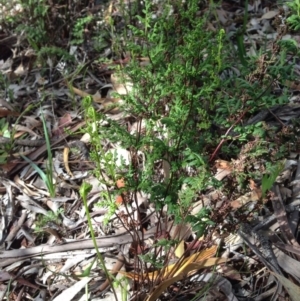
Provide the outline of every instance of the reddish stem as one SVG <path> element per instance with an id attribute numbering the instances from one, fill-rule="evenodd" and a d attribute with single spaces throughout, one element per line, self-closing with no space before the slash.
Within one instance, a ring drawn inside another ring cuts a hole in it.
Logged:
<path id="1" fill-rule="evenodd" d="M 250 109 L 251 108 L 247 108 L 237 120 L 226 132 L 225 135 L 225 137 L 229 134 L 233 127 L 241 121 L 244 116 Z M 209 160 L 211 162 L 214 158 L 219 150 L 223 144 L 227 139 L 223 138 L 220 142 L 215 150 L 211 156 Z"/>

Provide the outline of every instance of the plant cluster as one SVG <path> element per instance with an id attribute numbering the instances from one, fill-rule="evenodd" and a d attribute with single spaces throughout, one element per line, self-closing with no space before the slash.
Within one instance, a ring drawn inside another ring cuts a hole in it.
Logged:
<path id="1" fill-rule="evenodd" d="M 278 39 L 274 44 L 273 51 L 260 51 L 256 57 L 245 57 L 246 64 L 242 62 L 233 64 L 240 69 L 240 74 L 221 81 L 221 74 L 234 59 L 229 53 L 228 42 L 222 29 L 216 33 L 206 29 L 211 10 L 200 16 L 198 12 L 198 1 L 191 1 L 183 4 L 179 1 L 175 1 L 170 5 L 164 5 L 159 15 L 153 16 L 157 8 L 151 1 L 146 1 L 141 14 L 135 16 L 135 22 L 126 24 L 119 37 L 116 33 L 117 46 L 114 53 L 130 53 L 130 61 L 125 65 L 114 70 L 124 82 L 131 80 L 133 87 L 123 98 L 124 102 L 122 109 L 130 114 L 140 126 L 140 131 L 130 132 L 123 126 L 107 118 L 104 114 L 96 113 L 87 98 L 84 104 L 87 118 L 91 121 L 86 129 L 92 137 L 93 153 L 93 160 L 98 162 L 97 175 L 101 180 L 101 170 L 104 158 L 106 169 L 114 183 L 118 177 L 125 177 L 126 189 L 135 193 L 141 190 L 148 195 L 157 208 L 158 213 L 163 206 L 168 206 L 168 211 L 177 221 L 190 221 L 200 237 L 210 224 L 208 208 L 200 212 L 198 217 L 190 216 L 190 208 L 199 191 L 203 191 L 212 185 L 219 185 L 212 177 L 209 165 L 209 158 L 223 137 L 231 143 L 224 143 L 219 151 L 221 156 L 237 155 L 243 143 L 255 138 L 265 139 L 267 131 L 264 123 L 245 124 L 246 120 L 254 113 L 288 101 L 285 89 L 280 97 L 273 92 L 274 85 L 293 78 L 293 65 L 285 65 L 285 58 L 290 49 Z M 133 162 L 128 166 L 123 165 L 123 169 L 115 165 L 116 157 L 106 157 L 106 151 L 97 141 L 108 141 L 130 151 Z M 255 153 L 256 157 L 266 154 L 269 146 L 268 142 L 259 144 L 262 148 Z M 158 166 L 164 166 L 164 177 L 158 174 Z M 144 154 L 143 164 L 138 163 L 140 154 Z M 128 13 L 124 11 L 125 20 L 130 20 Z M 141 67 L 141 58 L 148 62 Z M 115 199 L 111 198 L 112 213 Z M 94 124 L 101 124 L 96 132 Z M 224 133 L 231 128 L 229 135 Z"/>
<path id="2" fill-rule="evenodd" d="M 224 35 L 222 29 L 217 37 L 205 30 L 205 18 L 197 17 L 197 1 L 191 1 L 182 8 L 178 3 L 173 7 L 177 12 L 170 16 L 170 9 L 166 8 L 158 19 L 152 19 L 153 9 L 151 2 L 146 0 L 142 18 L 138 16 L 139 23 L 137 26 L 129 25 L 126 31 L 127 36 L 124 40 L 124 47 L 130 54 L 130 61 L 125 67 L 115 71 L 120 74 L 120 78 L 129 78 L 134 84 L 133 90 L 125 96 L 123 110 L 134 116 L 136 123 L 145 125 L 143 131 L 129 133 L 126 128 L 111 120 L 107 119 L 104 114 L 96 113 L 87 98 L 84 104 L 88 120 L 92 120 L 87 129 L 91 136 L 94 149 L 91 156 L 98 164 L 98 172 L 101 168 L 101 160 L 105 160 L 106 166 L 105 171 L 111 171 L 108 176 L 116 182 L 118 170 L 115 165 L 114 158 L 106 158 L 104 149 L 96 141 L 109 141 L 113 143 L 118 143 L 120 147 L 130 150 L 133 161 L 129 166 L 124 166 L 126 173 L 122 175 L 125 179 L 127 190 L 135 192 L 142 191 L 150 196 L 150 201 L 154 203 L 158 211 L 167 204 L 169 213 L 175 216 L 177 222 L 185 220 L 189 215 L 190 208 L 198 192 L 205 189 L 212 184 L 211 176 L 207 163 L 212 136 L 210 131 L 213 120 L 213 113 L 218 103 L 217 96 L 214 91 L 220 88 L 220 80 L 218 76 L 222 65 L 222 48 Z M 158 164 L 165 164 L 169 175 L 162 177 L 158 175 Z M 202 235 L 208 220 L 201 217 L 199 220 L 202 227 L 197 228 L 198 236 Z M 150 63 L 140 68 L 139 58 L 147 58 Z M 144 168 L 137 162 L 140 153 L 145 154 L 143 164 Z M 94 123 L 100 124 L 98 131 L 94 130 Z"/>
<path id="3" fill-rule="evenodd" d="M 212 219 L 211 208 L 203 208 L 196 214 L 191 214 L 191 208 L 199 193 L 221 185 L 212 175 L 211 163 L 216 157 L 230 159 L 239 155 L 245 142 L 256 141 L 244 154 L 248 160 L 237 182 L 247 182 L 249 175 L 260 178 L 251 165 L 259 158 L 266 158 L 266 175 L 261 178 L 263 197 L 272 186 L 282 167 L 281 163 L 267 161 L 270 147 L 278 149 L 277 156 L 269 156 L 269 160 L 281 159 L 285 151 L 284 147 L 275 145 L 269 135 L 278 129 L 271 129 L 263 122 L 248 122 L 253 114 L 288 102 L 288 89 L 283 87 L 294 78 L 293 69 L 294 61 L 286 65 L 287 56 L 299 54 L 293 40 L 282 41 L 284 30 L 280 32 L 271 49 L 259 49 L 255 57 L 247 57 L 242 37 L 245 33 L 245 25 L 236 35 L 238 47 L 232 56 L 230 43 L 221 27 L 216 32 L 208 30 L 208 22 L 216 8 L 212 2 L 207 11 L 199 13 L 199 0 L 181 1 L 177 0 L 164 2 L 147 0 L 142 5 L 139 0 L 129 8 L 121 1 L 118 18 L 109 18 L 104 26 L 106 34 L 108 23 L 112 57 L 122 59 L 126 53 L 130 57 L 124 65 L 111 67 L 123 84 L 132 83 L 126 95 L 118 95 L 122 100 L 120 108 L 128 118 L 126 126 L 96 110 L 91 97 L 85 97 L 82 104 L 87 126 L 82 130 L 90 135 L 91 159 L 96 165 L 94 174 L 108 189 L 101 193 L 102 202 L 98 204 L 109 208 L 107 220 L 115 213 L 118 207 L 115 200 L 115 195 L 121 195 L 126 207 L 137 201 L 137 195 L 141 192 L 148 197 L 159 219 L 171 220 L 176 224 L 190 224 L 198 238 L 202 236 L 215 224 Z M 41 0 L 27 0 L 22 2 L 24 14 L 7 17 L 8 27 L 18 25 L 19 31 L 24 30 L 29 43 L 38 53 L 39 57 L 56 56 L 72 62 L 73 58 L 62 46 L 67 39 L 69 45 L 86 44 L 85 33 L 95 20 L 94 16 L 71 18 L 71 12 L 75 15 L 82 5 L 65 1 L 54 1 L 53 7 Z M 46 184 L 52 198 L 56 193 L 53 172 L 51 147 L 44 119 L 42 118 L 48 153 L 48 162 L 45 172 L 32 162 L 30 163 Z M 140 260 L 151 264 L 153 268 L 163 268 L 167 261 L 164 257 L 157 260 L 157 249 L 162 248 L 167 255 L 179 241 L 164 240 L 162 245 L 153 245 L 153 252 L 138 255 Z M 88 210 L 87 195 L 91 187 L 84 182 L 80 192 L 86 210 L 91 234 L 99 259 L 109 280 L 109 273 L 98 250 Z M 290 6 L 293 13 L 287 20 L 294 30 L 298 30 L 299 1 L 295 0 Z M 107 145 L 113 145 L 130 152 L 130 161 L 108 149 Z M 141 212 L 138 220 L 124 225 L 131 230 L 144 226 Z M 223 79 L 223 73 L 232 65 L 240 72 Z M 49 220 L 59 221 L 59 213 L 50 215 L 40 222 L 39 227 Z M 0 120 L 1 132 L 7 133 L 8 124 Z M 48 32 L 54 33 L 60 28 L 62 33 L 58 38 Z M 104 41 L 103 33 L 99 33 L 95 41 Z M 114 187 L 120 179 L 126 184 L 121 187 Z M 280 96 L 275 93 L 275 86 L 282 88 Z M 164 210 L 167 206 L 168 217 L 164 216 Z M 129 129 L 132 124 L 137 125 L 135 130 Z M 23 19 L 30 14 L 31 20 Z"/>

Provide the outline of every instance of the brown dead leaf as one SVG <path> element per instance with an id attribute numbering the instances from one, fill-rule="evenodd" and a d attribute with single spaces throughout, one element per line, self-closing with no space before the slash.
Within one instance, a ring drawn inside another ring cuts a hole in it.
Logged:
<path id="1" fill-rule="evenodd" d="M 0 108 L 0 118 L 10 116 L 16 116 L 16 117 L 20 115 L 18 112 L 12 111 L 5 108 Z"/>
<path id="2" fill-rule="evenodd" d="M 255 192 L 259 200 L 260 198 L 261 200 L 262 194 L 261 186 L 260 188 L 258 185 L 253 181 L 255 180 L 250 179 L 249 182 L 249 186 L 252 191 Z M 256 199 L 255 195 L 252 195 L 252 198 L 253 196 L 255 201 Z"/>
<path id="3" fill-rule="evenodd" d="M 290 81 L 286 80 L 284 84 L 288 87 L 294 90 L 299 91 L 300 91 L 300 83 L 299 83 L 295 81 Z"/>
<path id="4" fill-rule="evenodd" d="M 1 164 L 1 169 L 6 173 L 12 170 L 17 166 L 21 163 L 20 162 L 16 160 L 14 161 L 8 162 L 4 164 Z"/>
<path id="5" fill-rule="evenodd" d="M 72 91 L 76 94 L 82 97 L 84 97 L 91 96 L 94 102 L 101 103 L 104 101 L 102 99 L 97 92 L 95 95 L 90 95 L 90 94 L 75 87 L 71 86 Z"/>
<path id="6" fill-rule="evenodd" d="M 220 273 L 221 271 L 223 275 L 227 277 L 225 278 L 229 278 L 233 280 L 240 281 L 242 280 L 241 273 L 239 271 L 228 265 L 222 265 L 220 269 Z"/>
<path id="7" fill-rule="evenodd" d="M 256 190 L 257 189 L 257 185 L 251 178 L 249 181 L 249 186 L 251 190 Z"/>
<path id="8" fill-rule="evenodd" d="M 250 202 L 257 201 L 260 199 L 260 198 L 256 191 L 252 190 L 254 191 L 249 192 L 235 200 L 230 202 L 231 207 L 235 209 L 237 209 L 245 205 Z"/>
<path id="9" fill-rule="evenodd" d="M 15 126 L 15 128 L 17 132 L 14 136 L 14 139 L 18 138 L 24 134 L 25 133 L 27 133 L 33 136 L 34 137 L 42 138 L 42 136 L 36 133 L 31 129 L 35 127 L 30 127 L 30 128 L 27 126 L 19 125 L 19 124 Z"/>
<path id="10" fill-rule="evenodd" d="M 96 94 L 92 95 L 86 92 L 81 90 L 74 87 L 71 87 L 75 94 L 76 94 L 82 97 L 91 96 L 94 102 L 99 103 L 102 105 L 104 110 L 109 112 L 115 114 L 119 113 L 119 110 L 115 106 L 121 102 L 121 99 L 119 98 L 107 97 L 109 98 L 102 98 L 100 94 L 97 92 Z"/>
<path id="11" fill-rule="evenodd" d="M 58 126 L 55 128 L 54 128 L 52 132 L 54 136 L 58 136 L 64 134 L 65 132 L 65 127 L 71 124 L 72 124 L 72 118 L 70 114 L 68 113 L 67 113 L 63 115 L 63 116 L 59 118 Z"/>

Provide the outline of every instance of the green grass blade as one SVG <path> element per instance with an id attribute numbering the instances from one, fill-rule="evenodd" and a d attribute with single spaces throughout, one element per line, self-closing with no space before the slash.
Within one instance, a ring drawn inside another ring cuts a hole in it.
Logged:
<path id="1" fill-rule="evenodd" d="M 49 166 L 51 169 L 52 171 L 52 166 L 51 161 L 52 163 L 52 158 L 51 147 L 50 140 L 47 127 L 46 124 L 46 122 L 43 114 L 41 114 L 41 117 L 43 125 L 43 129 L 45 137 L 46 145 L 47 147 L 48 159 L 50 163 L 49 162 Z"/>
<path id="2" fill-rule="evenodd" d="M 43 171 L 43 169 L 42 171 L 38 165 L 37 165 L 32 161 L 28 158 L 24 156 L 21 153 L 20 155 L 21 157 L 32 166 L 32 167 L 40 176 L 45 183 L 46 183 L 47 187 L 48 187 L 49 182 L 47 176 Z"/>

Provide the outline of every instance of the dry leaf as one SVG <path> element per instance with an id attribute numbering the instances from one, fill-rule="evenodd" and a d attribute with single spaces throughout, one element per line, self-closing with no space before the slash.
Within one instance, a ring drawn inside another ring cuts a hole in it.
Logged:
<path id="1" fill-rule="evenodd" d="M 54 128 L 52 131 L 52 132 L 54 136 L 58 136 L 64 134 L 65 132 L 64 130 L 66 126 L 70 125 L 72 122 L 72 118 L 70 114 L 68 112 L 61 117 L 59 118 L 59 122 L 58 127 Z"/>
<path id="2" fill-rule="evenodd" d="M 129 78 L 122 78 L 116 74 L 112 74 L 111 76 L 111 80 L 113 87 L 114 91 L 118 93 L 120 95 L 126 95 L 130 92 L 132 91 L 133 85 Z"/>
<path id="3" fill-rule="evenodd" d="M 192 228 L 190 224 L 188 223 L 181 223 L 174 225 L 174 223 L 173 222 L 169 222 L 168 225 L 168 231 L 170 235 L 171 239 L 176 239 L 180 241 L 183 240 L 185 240 L 191 236 L 193 232 L 192 233 Z"/>
<path id="4" fill-rule="evenodd" d="M 21 115 L 17 112 L 9 110 L 4 108 L 0 108 L 0 118 L 10 116 L 18 116 Z"/>
<path id="5" fill-rule="evenodd" d="M 230 162 L 229 161 L 221 160 L 216 160 L 215 163 L 215 168 L 225 170 L 232 171 L 232 166 Z"/>
<path id="6" fill-rule="evenodd" d="M 299 299 L 300 291 L 300 287 L 295 284 L 288 279 L 274 272 L 271 272 L 272 274 L 276 276 L 276 277 L 284 287 L 293 301 L 298 301 Z"/>
<path id="7" fill-rule="evenodd" d="M 256 193 L 256 195 L 254 194 L 252 194 L 252 197 L 254 201 L 258 201 L 257 200 L 261 199 L 262 195 L 262 191 L 260 186 L 259 188 L 256 183 L 251 179 L 249 181 L 249 186 L 252 191 Z"/>
<path id="8" fill-rule="evenodd" d="M 176 246 L 175 253 L 176 257 L 179 258 L 184 254 L 185 250 L 185 245 L 183 240 L 181 240 L 177 247 Z"/>
<path id="9" fill-rule="evenodd" d="M 218 169 L 217 172 L 214 177 L 216 180 L 220 181 L 226 177 L 227 175 L 231 174 L 231 171 L 227 170 Z"/>
<path id="10" fill-rule="evenodd" d="M 19 125 L 15 125 L 16 132 L 17 131 L 19 132 L 14 135 L 14 137 L 15 139 L 20 137 L 21 136 L 25 133 L 26 133 L 26 132 L 35 137 L 37 137 L 41 138 L 41 136 L 36 133 L 31 129 L 26 126 Z"/>
<path id="11" fill-rule="evenodd" d="M 288 180 L 289 182 L 290 180 L 292 175 L 292 171 L 291 169 L 287 169 L 285 170 L 278 175 L 276 179 L 276 183 L 282 183 Z"/>
<path id="12" fill-rule="evenodd" d="M 300 91 L 300 83 L 298 83 L 294 81 L 290 81 L 286 80 L 284 84 L 288 87 L 294 90 L 299 91 Z"/>
<path id="13" fill-rule="evenodd" d="M 256 190 L 257 189 L 257 185 L 251 178 L 249 181 L 249 186 L 251 190 Z"/>
<path id="14" fill-rule="evenodd" d="M 227 161 L 223 160 L 216 160 L 215 163 L 215 167 L 217 170 L 217 172 L 214 178 L 220 181 L 228 175 L 231 174 L 233 168 L 232 167 L 231 163 Z"/>
<path id="15" fill-rule="evenodd" d="M 90 95 L 90 94 L 86 92 L 76 88 L 72 86 L 71 87 L 71 88 L 75 94 L 80 95 L 78 96 L 84 97 L 91 96 L 94 102 L 101 103 L 104 101 L 102 99 L 100 95 L 100 98 L 99 96 L 97 93 L 94 95 Z"/>
<path id="16" fill-rule="evenodd" d="M 241 273 L 239 271 L 228 265 L 222 265 L 220 269 L 220 272 L 228 278 L 232 280 L 240 281 L 242 280 Z"/>
<path id="17" fill-rule="evenodd" d="M 241 207 L 250 202 L 257 201 L 260 199 L 260 198 L 256 191 L 252 191 L 248 193 L 247 193 L 244 195 L 235 200 L 230 202 L 231 207 L 235 209 L 237 209 Z"/>
<path id="18" fill-rule="evenodd" d="M 257 20 L 271 19 L 275 17 L 275 16 L 279 14 L 279 11 L 270 11 L 266 13 L 260 18 Z"/>
<path id="19" fill-rule="evenodd" d="M 55 301 L 71 301 L 86 285 L 88 283 L 94 278 L 91 277 L 85 277 L 78 281 L 73 284 L 73 285 L 66 289 L 54 299 L 52 300 Z"/>
<path id="20" fill-rule="evenodd" d="M 297 260 L 291 257 L 287 254 L 280 250 L 275 248 L 274 251 L 274 253 L 277 259 L 277 261 L 279 265 L 287 274 L 291 275 L 297 279 L 298 278 L 299 280 L 300 274 L 300 262 Z M 293 248 L 295 250 L 296 248 L 292 246 L 289 245 L 289 247 Z"/>

